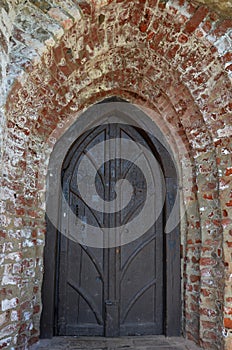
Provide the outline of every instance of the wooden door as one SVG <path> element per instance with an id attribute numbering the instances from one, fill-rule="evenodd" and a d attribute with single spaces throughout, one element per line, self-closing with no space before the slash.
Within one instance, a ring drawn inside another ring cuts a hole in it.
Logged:
<path id="1" fill-rule="evenodd" d="M 58 246 L 57 311 L 57 335 L 115 336 L 126 335 L 163 334 L 164 296 L 163 285 L 163 218 L 162 213 L 152 227 L 139 238 L 128 244 L 111 248 L 95 248 L 82 245 L 60 234 Z M 104 164 L 98 171 L 95 184 L 98 193 L 106 202 L 114 199 L 116 182 L 120 179 L 126 179 L 133 185 L 133 195 L 131 201 L 122 211 L 114 213 L 102 213 L 91 208 L 82 200 L 76 184 L 76 175 L 78 171 L 78 166 L 84 154 L 98 143 L 111 139 L 122 138 L 132 140 L 154 152 L 155 150 L 151 140 L 134 127 L 123 124 L 112 123 L 100 126 L 80 137 L 71 148 L 63 165 L 62 174 L 62 184 L 64 196 L 75 215 L 88 224 L 104 227 L 121 226 L 140 213 L 146 197 L 146 182 L 142 174 L 133 163 L 119 158 L 104 162 L 104 155 L 107 151 L 102 142 L 102 159 Z M 71 218 L 63 213 L 63 206 L 61 202 L 60 223 L 63 232 L 70 232 L 74 230 Z M 90 160 L 94 163 L 94 159 Z"/>

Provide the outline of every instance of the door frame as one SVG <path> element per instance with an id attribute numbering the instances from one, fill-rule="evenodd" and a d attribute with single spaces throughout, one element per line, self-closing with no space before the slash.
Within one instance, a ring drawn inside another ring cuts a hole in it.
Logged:
<path id="1" fill-rule="evenodd" d="M 82 133 L 96 125 L 96 119 L 100 123 L 106 116 L 113 115 L 122 117 L 123 115 L 128 120 L 141 129 L 148 130 L 157 151 L 157 157 L 161 152 L 164 156 L 159 159 L 163 170 L 167 191 L 166 190 L 164 209 L 164 225 L 169 217 L 175 202 L 178 201 L 178 206 L 174 206 L 178 209 L 175 214 L 179 219 L 180 215 L 180 205 L 178 185 L 178 171 L 172 156 L 172 152 L 164 136 L 152 119 L 134 105 L 131 104 L 118 98 L 113 98 L 102 101 L 111 103 L 101 103 L 91 107 L 79 117 L 57 142 L 50 156 L 47 178 L 46 207 L 46 233 L 44 252 L 44 274 L 42 286 L 42 310 L 40 326 L 40 338 L 52 338 L 56 333 L 56 313 L 57 297 L 56 293 L 58 264 L 59 249 L 58 244 L 58 231 L 60 194 L 57 190 L 57 183 L 61 183 L 61 170 L 63 162 L 71 146 Z M 180 226 L 178 223 L 173 230 L 167 234 L 164 233 L 164 264 L 163 268 L 164 274 L 164 335 L 169 336 L 180 336 L 181 332 L 181 275 L 180 252 Z M 93 121 L 93 113 L 97 118 Z M 52 222 L 49 220 L 52 216 Z"/>

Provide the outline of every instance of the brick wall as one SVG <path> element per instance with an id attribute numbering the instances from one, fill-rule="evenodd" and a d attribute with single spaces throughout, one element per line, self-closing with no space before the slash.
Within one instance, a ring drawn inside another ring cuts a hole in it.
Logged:
<path id="1" fill-rule="evenodd" d="M 232 321 L 231 248 L 232 244 L 231 205 L 231 93 L 232 64 L 231 47 L 232 21 L 198 3 L 179 0 L 166 1 L 158 0 L 110 1 L 69 1 L 29 1 L 24 4 L 4 1 L 1 10 L 2 81 L 1 120 L 2 149 L 1 158 L 1 256 L 1 283 L 0 348 L 27 346 L 38 339 L 41 307 L 41 286 L 43 275 L 43 252 L 45 232 L 45 200 L 47 167 L 50 154 L 55 143 L 83 110 L 108 96 L 117 95 L 137 104 L 149 114 L 167 137 L 171 129 L 173 134 L 178 135 L 187 149 L 190 162 L 191 179 L 185 178 L 186 183 L 191 180 L 191 191 L 183 192 L 183 201 L 186 207 L 186 218 L 181 227 L 181 237 L 183 248 L 183 291 L 183 333 L 207 349 L 230 349 L 232 338 Z M 185 166 L 185 159 L 176 153 L 181 168 Z M 174 136 L 169 141 L 172 148 L 176 148 Z M 159 111 L 153 114 L 151 110 Z"/>

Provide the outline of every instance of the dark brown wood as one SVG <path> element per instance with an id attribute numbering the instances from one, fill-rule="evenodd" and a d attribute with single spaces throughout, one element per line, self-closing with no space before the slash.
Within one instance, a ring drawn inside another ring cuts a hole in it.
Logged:
<path id="1" fill-rule="evenodd" d="M 96 128 L 83 135 L 72 145 L 64 161 L 62 173 L 63 191 L 68 194 L 68 201 L 74 212 L 81 217 L 87 217 L 92 224 L 107 225 L 119 225 L 126 222 L 130 217 L 137 214 L 133 206 L 118 215 L 109 215 L 98 213 L 93 213 L 80 199 L 72 178 L 76 171 L 79 160 L 84 151 L 101 141 L 116 137 L 123 137 L 135 140 L 151 150 L 159 162 L 163 170 L 167 191 L 164 210 L 152 228 L 144 235 L 138 239 L 124 246 L 108 249 L 93 248 L 84 246 L 70 240 L 57 232 L 53 225 L 48 223 L 48 230 L 45 248 L 45 272 L 42 295 L 43 301 L 43 311 L 41 321 L 41 337 L 48 338 L 54 335 L 102 335 L 109 336 L 151 334 L 165 334 L 169 336 L 176 336 L 180 334 L 181 307 L 180 302 L 180 261 L 179 250 L 180 242 L 178 225 L 168 236 L 164 234 L 165 223 L 172 209 L 177 192 L 177 176 L 174 164 L 168 152 L 156 138 L 143 132 L 138 128 L 120 124 L 108 124 Z M 137 192 L 142 192 L 145 187 L 142 179 L 136 178 L 137 174 L 133 175 L 134 170 L 131 164 L 114 160 L 102 168 L 102 174 L 103 183 L 98 179 L 97 187 L 102 196 L 110 200 L 114 194 L 114 186 L 118 178 L 123 178 L 128 171 L 130 179 L 137 187 Z M 60 222 L 61 231 L 70 228 L 69 218 L 63 216 L 63 204 L 61 199 L 60 211 L 57 215 L 57 222 Z M 48 205 L 52 205 L 53 196 L 49 194 Z M 141 207 L 143 198 L 141 193 L 141 201 Z M 179 215 L 179 207 L 176 214 Z"/>
<path id="2" fill-rule="evenodd" d="M 56 251 L 57 247 L 56 234 L 56 228 L 52 224 L 46 216 L 47 226 L 47 232 L 50 232 L 46 236 L 46 242 L 44 252 L 44 262 L 45 270 L 43 282 L 42 287 L 42 306 L 41 323 L 40 330 L 41 338 L 51 338 L 54 334 L 54 330 L 55 322 L 54 324 L 55 314 L 55 287 L 56 283 L 55 282 L 56 262 Z"/>
<path id="3" fill-rule="evenodd" d="M 130 244 L 120 247 L 108 249 L 107 253 L 107 259 L 103 259 L 104 249 L 85 247 L 61 236 L 60 253 L 58 300 L 58 335 L 103 335 L 110 336 L 144 334 L 163 334 L 163 275 L 162 271 L 163 265 L 163 228 L 162 215 L 149 232 Z M 66 160 L 63 173 L 63 190 L 67 195 L 70 206 L 78 208 L 78 215 L 83 219 L 87 215 L 92 224 L 96 224 L 96 215 L 99 226 L 112 226 L 126 224 L 139 210 L 143 205 L 143 197 L 142 192 L 146 190 L 145 178 L 139 177 L 133 164 L 127 161 L 116 159 L 107 164 L 102 170 L 101 178 L 104 179 L 104 184 L 102 196 L 112 198 L 117 180 L 126 176 L 134 184 L 134 192 L 138 192 L 137 199 L 140 206 L 136 203 L 119 215 L 106 215 L 99 213 L 95 213 L 92 219 L 93 213 L 79 197 L 74 178 L 82 155 L 95 144 L 109 139 L 126 138 L 149 147 L 145 140 L 136 129 L 127 125 L 109 124 L 104 127 L 97 127 L 91 134 L 78 140 L 78 151 L 71 154 Z M 63 210 L 61 206 L 61 231 L 64 232 L 66 228 L 70 230 L 75 230 L 68 216 L 63 217 Z M 103 162 L 104 164 L 104 155 L 107 150 L 103 149 Z"/>
<path id="4" fill-rule="evenodd" d="M 169 336 L 179 336 L 181 331 L 181 301 L 180 297 L 181 293 L 181 287 L 180 278 L 181 274 L 180 267 L 180 247 L 179 228 L 179 224 L 174 227 L 174 229 L 165 235 L 166 239 L 166 307 L 166 331 L 165 333 Z M 176 178 L 166 178 L 166 207 L 165 214 L 168 219 L 170 214 L 173 209 L 174 202 L 177 196 L 177 203 L 179 202 L 179 197 Z M 175 222 L 180 222 L 175 218 L 179 217 L 179 207 L 177 204 L 176 208 L 174 218 Z"/>

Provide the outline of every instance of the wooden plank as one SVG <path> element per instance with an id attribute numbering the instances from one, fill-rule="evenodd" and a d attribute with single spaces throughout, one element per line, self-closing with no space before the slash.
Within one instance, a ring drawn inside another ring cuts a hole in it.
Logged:
<path id="1" fill-rule="evenodd" d="M 178 223 L 173 230 L 165 235 L 166 241 L 166 288 L 167 292 L 166 303 L 166 336 L 179 336 L 181 327 L 181 289 L 180 278 L 181 274 L 180 267 L 180 233 L 178 221 L 176 217 L 172 219 Z M 173 178 L 166 178 L 166 218 L 168 218 L 173 208 L 175 201 L 176 196 L 178 196 L 177 180 Z M 179 215 L 179 210 L 177 210 L 176 215 L 180 216 Z M 179 203 L 177 207 L 179 208 Z"/>

